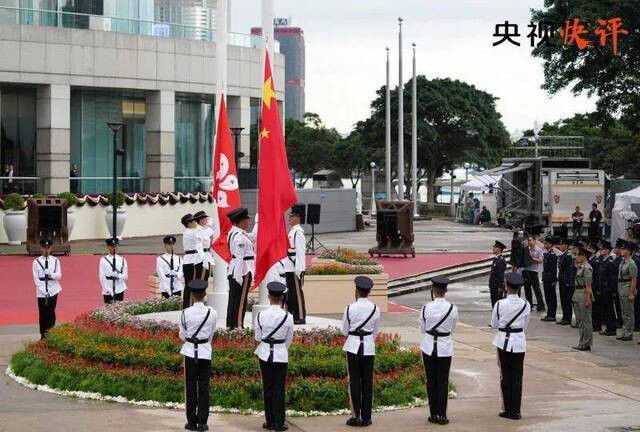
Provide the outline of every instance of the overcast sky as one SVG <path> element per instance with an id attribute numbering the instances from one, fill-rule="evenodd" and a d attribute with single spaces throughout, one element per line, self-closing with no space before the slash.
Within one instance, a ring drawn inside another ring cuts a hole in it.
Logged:
<path id="1" fill-rule="evenodd" d="M 497 106 L 509 131 L 532 128 L 534 121 L 550 121 L 593 110 L 594 102 L 585 96 L 575 97 L 566 91 L 551 97 L 542 90 L 543 74 L 541 62 L 531 56 L 527 38 L 530 8 L 541 8 L 543 0 L 365 0 L 275 0 L 275 17 L 292 17 L 293 25 L 304 28 L 306 44 L 306 111 L 318 113 L 328 126 L 337 128 L 341 133 L 348 133 L 356 121 L 366 118 L 370 110 L 369 105 L 379 87 L 385 83 L 385 46 L 391 47 L 392 87 L 398 84 L 398 60 L 397 17 L 403 16 L 404 60 L 404 81 L 411 78 L 411 42 L 417 43 L 417 72 L 431 78 L 449 77 L 467 82 L 498 97 Z M 248 33 L 251 26 L 260 26 L 260 0 L 229 0 L 232 7 L 231 31 Z M 495 24 L 506 20 L 520 24 L 521 47 L 505 44 L 493 47 Z"/>

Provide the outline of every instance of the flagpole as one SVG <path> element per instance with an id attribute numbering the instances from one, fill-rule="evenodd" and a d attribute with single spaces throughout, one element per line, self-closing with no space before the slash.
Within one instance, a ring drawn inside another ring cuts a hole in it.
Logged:
<path id="1" fill-rule="evenodd" d="M 402 23 L 403 19 L 399 16 L 398 20 L 399 28 L 398 40 L 399 46 L 399 72 L 398 95 L 398 166 L 397 170 L 398 176 L 398 201 L 404 201 L 404 145 L 403 114 L 403 87 L 402 54 Z"/>
<path id="2" fill-rule="evenodd" d="M 418 211 L 418 202 L 417 195 L 418 191 L 417 174 L 417 93 L 416 70 L 416 44 L 412 42 L 413 54 L 413 60 L 412 91 L 412 153 L 411 157 L 412 171 L 412 197 L 414 208 L 414 215 L 415 217 L 419 216 Z"/>
<path id="3" fill-rule="evenodd" d="M 390 87 L 390 72 L 389 51 L 389 47 L 386 47 L 386 76 L 385 107 L 385 186 L 386 200 L 391 201 L 391 125 L 391 110 Z"/>
<path id="4" fill-rule="evenodd" d="M 228 5 L 228 0 L 218 0 L 216 14 L 216 72 L 217 76 L 216 85 L 216 91 L 214 115 L 217 119 L 213 124 L 217 124 L 220 113 L 220 106 L 226 92 L 227 78 L 227 60 L 228 20 L 230 16 Z M 229 296 L 229 286 L 227 275 L 228 264 L 216 253 L 212 251 L 215 266 L 213 270 L 213 290 L 208 299 L 209 303 L 212 304 L 217 313 L 218 318 L 222 319 L 226 319 L 227 313 L 227 307 Z M 215 181 L 214 174 L 217 167 L 212 166 L 212 180 Z M 220 235 L 221 229 L 220 221 L 218 219 L 218 235 Z M 218 215 L 217 204 L 215 214 Z M 220 131 L 216 130 L 216 134 Z M 214 139 L 214 147 L 216 140 Z"/>

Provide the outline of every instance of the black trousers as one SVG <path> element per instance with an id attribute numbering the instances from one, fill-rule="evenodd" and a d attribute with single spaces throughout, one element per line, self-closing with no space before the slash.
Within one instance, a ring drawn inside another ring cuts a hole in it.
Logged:
<path id="1" fill-rule="evenodd" d="M 211 376 L 211 360 L 201 359 L 196 360 L 193 358 L 185 356 L 185 397 L 187 422 L 192 425 L 203 425 L 207 423 L 209 414 L 209 383 Z"/>
<path id="2" fill-rule="evenodd" d="M 243 283 L 238 285 L 237 281 L 231 276 L 228 276 L 230 290 L 227 311 L 227 327 L 231 329 L 238 328 L 243 328 L 244 319 L 247 303 L 247 298 L 252 279 L 252 274 L 249 273 L 243 277 Z"/>
<path id="3" fill-rule="evenodd" d="M 574 288 L 573 286 L 569 286 L 566 282 L 560 280 L 559 286 L 559 290 L 562 312 L 562 320 L 565 321 L 571 322 L 572 318 L 572 314 L 573 308 L 572 300 Z"/>
<path id="4" fill-rule="evenodd" d="M 108 304 L 121 301 L 120 302 L 124 300 L 124 291 L 120 293 L 116 293 L 114 296 L 108 295 L 103 295 L 103 299 L 105 304 Z"/>
<path id="5" fill-rule="evenodd" d="M 171 297 L 182 296 L 182 291 L 176 291 L 169 295 L 168 293 L 164 292 L 161 293 L 161 296 L 166 299 L 167 299 Z"/>
<path id="6" fill-rule="evenodd" d="M 614 304 L 616 319 L 616 323 L 617 327 L 621 327 L 623 323 L 622 314 L 622 307 L 620 301 L 620 297 L 617 292 L 617 288 L 616 287 L 616 292 L 614 295 Z"/>
<path id="7" fill-rule="evenodd" d="M 306 319 L 306 309 L 303 290 L 303 280 L 297 277 L 294 272 L 286 272 L 286 281 L 288 292 L 287 300 L 288 302 L 288 310 L 293 316 L 295 324 L 304 324 Z"/>
<path id="8" fill-rule="evenodd" d="M 183 304 L 183 309 L 187 308 L 191 306 L 189 282 L 195 279 L 201 279 L 203 275 L 203 263 L 198 263 L 196 264 L 183 264 L 183 272 L 184 276 L 185 284 L 182 294 Z"/>
<path id="9" fill-rule="evenodd" d="M 601 235 L 601 231 L 600 224 L 590 224 L 588 232 L 589 240 L 592 241 L 597 241 L 600 239 Z"/>
<path id="10" fill-rule="evenodd" d="M 502 285 L 497 285 L 493 286 L 490 286 L 489 288 L 491 304 L 492 308 L 498 300 L 502 299 L 504 296 L 504 286 Z"/>
<path id="11" fill-rule="evenodd" d="M 603 318 L 603 296 L 602 292 L 593 291 L 592 314 L 592 319 L 593 331 L 598 332 L 602 330 Z"/>
<path id="12" fill-rule="evenodd" d="M 602 293 L 601 305 L 602 319 L 602 324 L 606 326 L 606 330 L 610 332 L 615 332 L 617 327 L 617 321 L 615 309 L 615 299 L 613 293 L 614 292 L 604 291 Z"/>
<path id="13" fill-rule="evenodd" d="M 353 418 L 360 419 L 364 422 L 371 420 L 373 396 L 373 372 L 375 356 L 367 356 L 355 354 L 347 352 L 347 361 L 349 380 L 349 394 Z"/>
<path id="14" fill-rule="evenodd" d="M 260 360 L 260 366 L 263 384 L 263 394 L 266 422 L 267 426 L 278 427 L 283 426 L 285 421 L 285 389 L 288 363 L 270 363 Z"/>
<path id="15" fill-rule="evenodd" d="M 521 408 L 522 389 L 523 375 L 523 365 L 525 353 L 514 353 L 498 349 L 498 357 L 501 370 L 501 377 L 500 382 L 503 399 L 504 411 L 509 414 L 521 414 Z"/>
<path id="16" fill-rule="evenodd" d="M 40 333 L 42 338 L 46 337 L 46 332 L 55 325 L 56 319 L 55 311 L 57 302 L 57 294 L 49 297 L 48 299 L 44 298 L 37 298 L 39 314 L 39 327 Z"/>
<path id="17" fill-rule="evenodd" d="M 540 310 L 545 307 L 542 292 L 540 288 L 538 272 L 535 271 L 523 270 L 525 296 L 530 305 L 533 307 L 532 296 L 532 287 L 536 298 L 537 309 Z"/>
<path id="18" fill-rule="evenodd" d="M 556 282 L 547 281 L 543 281 L 543 285 L 544 295 L 547 306 L 547 316 L 555 319 L 557 310 L 557 301 L 556 286 Z"/>
<path id="19" fill-rule="evenodd" d="M 423 359 L 426 375 L 426 382 L 430 413 L 431 417 L 439 416 L 446 417 L 447 404 L 448 400 L 448 383 L 452 357 L 444 357 L 430 356 L 423 353 Z"/>

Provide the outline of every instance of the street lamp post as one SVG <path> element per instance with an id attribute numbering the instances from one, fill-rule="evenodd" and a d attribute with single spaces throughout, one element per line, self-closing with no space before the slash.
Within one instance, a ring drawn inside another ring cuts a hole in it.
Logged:
<path id="1" fill-rule="evenodd" d="M 113 167 L 112 200 L 112 207 L 113 213 L 112 218 L 112 237 L 115 241 L 117 237 L 117 159 L 118 155 L 124 155 L 124 150 L 120 148 L 117 148 L 117 132 L 121 130 L 125 123 L 117 122 L 109 122 L 107 125 L 113 133 Z"/>
<path id="2" fill-rule="evenodd" d="M 468 181 L 468 172 L 471 165 L 467 162 L 464 163 L 465 173 L 465 181 Z"/>
<path id="3" fill-rule="evenodd" d="M 375 189 L 375 171 L 376 165 L 375 161 L 370 163 L 371 171 L 371 205 L 370 214 L 372 217 L 377 215 L 376 214 Z"/>
<path id="4" fill-rule="evenodd" d="M 236 169 L 238 169 L 238 159 L 240 154 L 239 149 L 239 139 L 241 132 L 245 129 L 242 127 L 231 127 L 230 129 L 234 137 L 234 147 L 235 145 L 234 157 L 235 161 Z"/>

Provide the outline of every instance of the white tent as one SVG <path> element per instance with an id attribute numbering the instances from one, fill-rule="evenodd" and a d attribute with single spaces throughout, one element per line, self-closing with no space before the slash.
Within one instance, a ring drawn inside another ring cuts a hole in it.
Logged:
<path id="1" fill-rule="evenodd" d="M 640 205 L 640 187 L 638 187 L 629 191 L 616 194 L 614 207 L 612 211 L 611 222 L 612 227 L 611 232 L 611 240 L 614 241 L 618 238 L 626 238 L 626 229 L 628 225 L 628 221 L 635 219 L 638 217 L 631 207 L 632 205 L 636 204 Z"/>
<path id="2" fill-rule="evenodd" d="M 492 175 L 486 174 L 484 175 L 472 175 L 469 181 L 468 181 L 461 186 L 462 190 L 466 192 L 481 192 L 488 193 L 490 190 L 490 185 L 493 185 L 494 189 L 498 187 L 502 176 L 500 175 Z"/>

